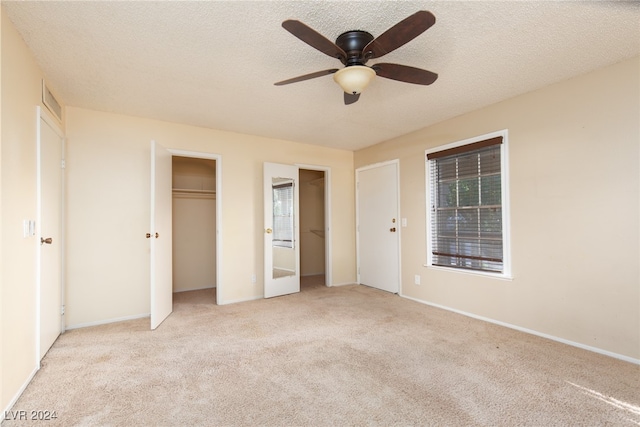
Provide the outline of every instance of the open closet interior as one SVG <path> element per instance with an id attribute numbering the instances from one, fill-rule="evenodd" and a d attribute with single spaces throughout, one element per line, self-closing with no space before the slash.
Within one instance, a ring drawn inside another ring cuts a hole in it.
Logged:
<path id="1" fill-rule="evenodd" d="M 206 298 L 215 304 L 216 267 L 216 160 L 206 159 L 174 156 L 172 160 L 173 259 L 173 294 L 196 291 L 190 297 Z"/>
<path id="2" fill-rule="evenodd" d="M 325 172 L 320 170 L 299 169 L 300 227 L 300 259 L 301 289 L 311 286 L 325 285 L 325 272 L 326 268 L 325 257 L 326 250 L 325 237 Z"/>

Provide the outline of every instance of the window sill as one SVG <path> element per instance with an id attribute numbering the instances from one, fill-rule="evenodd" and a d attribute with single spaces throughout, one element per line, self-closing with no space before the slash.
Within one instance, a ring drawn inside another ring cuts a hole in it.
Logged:
<path id="1" fill-rule="evenodd" d="M 493 273 L 471 270 L 459 269 L 455 268 L 438 266 L 426 264 L 422 265 L 430 269 L 449 272 L 469 275 L 487 277 L 502 280 L 509 281 L 513 281 L 513 276 L 499 273 Z"/>

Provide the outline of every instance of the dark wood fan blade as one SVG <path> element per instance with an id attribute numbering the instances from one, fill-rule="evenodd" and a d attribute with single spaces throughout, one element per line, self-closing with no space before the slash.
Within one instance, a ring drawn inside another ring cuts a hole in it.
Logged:
<path id="1" fill-rule="evenodd" d="M 362 50 L 366 58 L 378 58 L 400 47 L 413 39 L 435 24 L 435 16 L 427 11 L 419 11 L 398 23 L 373 40 Z"/>
<path id="2" fill-rule="evenodd" d="M 343 64 L 346 59 L 346 53 L 340 47 L 311 28 L 299 21 L 295 20 L 287 20 L 282 23 L 282 27 L 304 42 L 329 56 L 340 59 Z"/>
<path id="3" fill-rule="evenodd" d="M 300 76 L 282 81 L 273 84 L 277 86 L 285 85 L 289 84 L 303 81 L 327 75 L 332 74 L 338 71 L 338 69 L 327 69 L 329 70 L 324 70 Z"/>
<path id="4" fill-rule="evenodd" d="M 360 94 L 351 94 L 344 92 L 344 103 L 345 105 L 349 105 L 354 103 L 357 102 L 360 96 Z"/>
<path id="5" fill-rule="evenodd" d="M 423 85 L 429 85 L 436 81 L 438 75 L 430 71 L 408 66 L 398 64 L 386 63 L 379 63 L 372 66 L 375 71 L 377 76 L 404 82 Z"/>

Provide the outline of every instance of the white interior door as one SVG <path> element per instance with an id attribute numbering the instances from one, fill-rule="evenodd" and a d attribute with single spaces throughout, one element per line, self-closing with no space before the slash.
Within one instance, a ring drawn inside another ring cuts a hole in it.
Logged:
<path id="1" fill-rule="evenodd" d="M 147 236 L 150 241 L 150 307 L 151 329 L 156 329 L 169 315 L 172 311 L 172 196 L 171 192 L 172 186 L 172 156 L 169 151 L 155 142 L 151 140 L 151 207 L 150 232 Z"/>
<path id="2" fill-rule="evenodd" d="M 357 170 L 357 213 L 358 247 L 358 283 L 395 293 L 399 292 L 399 234 L 398 183 L 398 167 L 397 162 L 393 162 Z"/>
<path id="3" fill-rule="evenodd" d="M 39 356 L 41 360 L 63 330 L 63 314 L 62 263 L 63 245 L 62 221 L 63 181 L 63 162 L 64 142 L 61 130 L 41 113 L 40 119 L 38 145 L 37 149 L 39 217 L 38 237 L 40 244 L 38 261 L 39 267 L 39 326 L 40 332 Z"/>
<path id="4" fill-rule="evenodd" d="M 264 163 L 264 293 L 266 298 L 299 292 L 300 287 L 299 212 L 298 167 L 289 165 L 270 163 Z"/>

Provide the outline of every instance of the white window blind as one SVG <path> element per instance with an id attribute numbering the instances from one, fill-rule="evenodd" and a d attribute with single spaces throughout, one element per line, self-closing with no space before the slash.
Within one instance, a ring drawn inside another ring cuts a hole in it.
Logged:
<path id="1" fill-rule="evenodd" d="M 501 151 L 502 137 L 497 137 L 470 144 L 427 154 L 430 175 L 431 229 L 431 264 L 433 265 L 500 273 L 504 271 L 503 217 L 502 200 L 502 166 Z"/>
<path id="2" fill-rule="evenodd" d="M 273 186 L 273 244 L 277 246 L 293 248 L 294 220 L 293 182 L 287 182 Z"/>

